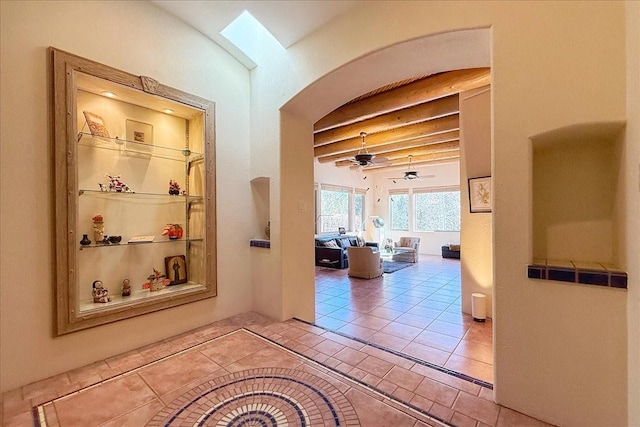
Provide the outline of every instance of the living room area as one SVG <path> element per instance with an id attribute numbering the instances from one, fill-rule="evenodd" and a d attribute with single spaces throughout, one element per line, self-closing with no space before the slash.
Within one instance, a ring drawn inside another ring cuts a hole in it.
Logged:
<path id="1" fill-rule="evenodd" d="M 450 112 L 440 116 L 417 119 L 405 128 L 421 126 L 410 136 L 396 136 L 404 130 L 380 128 L 389 115 L 374 113 L 363 121 L 326 129 L 331 118 L 345 117 L 356 103 L 364 111 L 381 96 L 390 97 L 394 92 L 418 83 L 407 82 L 362 96 L 331 113 L 316 123 L 314 172 L 315 188 L 315 325 L 364 343 L 414 359 L 462 378 L 491 385 L 493 381 L 491 231 L 490 198 L 483 210 L 469 194 L 475 180 L 490 175 L 490 91 L 486 80 L 484 84 L 455 94 L 454 106 L 442 107 L 447 97 L 424 103 L 434 109 L 449 108 Z M 379 130 L 375 133 L 360 132 L 359 138 L 348 138 L 353 148 L 358 141 L 360 149 L 345 151 L 345 140 L 328 142 L 359 130 Z M 481 296 L 483 321 L 474 321 L 472 314 L 472 294 Z M 400 121 L 411 108 L 396 112 Z M 439 84 L 433 75 L 423 80 Z M 332 145 L 338 153 L 330 153 Z"/>

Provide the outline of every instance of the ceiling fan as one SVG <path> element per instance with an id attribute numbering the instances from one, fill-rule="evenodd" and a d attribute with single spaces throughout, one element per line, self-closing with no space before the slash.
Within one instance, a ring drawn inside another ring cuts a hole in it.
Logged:
<path id="1" fill-rule="evenodd" d="M 404 176 L 402 177 L 388 178 L 394 181 L 394 183 L 398 182 L 395 180 L 420 180 L 426 178 L 431 178 L 435 177 L 435 175 L 431 175 L 421 176 L 418 175 L 418 171 L 412 170 L 411 165 L 412 167 L 412 159 L 413 155 L 408 155 L 409 161 L 409 163 L 408 170 L 404 172 Z"/>
<path id="2" fill-rule="evenodd" d="M 353 170 L 355 170 L 361 167 L 365 167 L 374 164 L 383 164 L 388 162 L 388 159 L 384 157 L 377 157 L 373 154 L 369 153 L 366 148 L 365 138 L 368 134 L 365 132 L 361 132 L 360 137 L 362 138 L 361 147 L 357 154 L 350 160 L 354 163 L 350 168 Z"/>

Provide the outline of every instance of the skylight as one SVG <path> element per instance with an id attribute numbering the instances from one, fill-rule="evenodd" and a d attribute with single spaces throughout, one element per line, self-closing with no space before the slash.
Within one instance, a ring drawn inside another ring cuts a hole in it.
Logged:
<path id="1" fill-rule="evenodd" d="M 246 10 L 219 33 L 229 41 L 254 63 L 257 64 L 258 55 L 258 51 L 261 39 L 268 38 L 281 45 L 269 31 L 256 19 Z"/>

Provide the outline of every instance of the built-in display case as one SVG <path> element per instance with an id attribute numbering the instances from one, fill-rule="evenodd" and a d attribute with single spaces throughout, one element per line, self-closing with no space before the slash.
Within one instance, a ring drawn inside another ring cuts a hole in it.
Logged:
<path id="1" fill-rule="evenodd" d="M 56 49 L 50 48 L 53 73 L 53 103 L 56 197 L 56 335 L 63 334 L 211 297 L 216 296 L 215 169 L 214 102 L 162 85 L 149 77 L 133 75 Z"/>

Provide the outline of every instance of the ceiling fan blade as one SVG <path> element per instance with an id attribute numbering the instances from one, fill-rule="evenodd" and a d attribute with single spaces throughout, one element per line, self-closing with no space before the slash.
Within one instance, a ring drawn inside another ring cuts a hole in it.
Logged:
<path id="1" fill-rule="evenodd" d="M 379 157 L 377 156 L 372 159 L 371 163 L 375 164 L 388 163 L 389 161 L 390 160 L 386 157 Z"/>
<path id="2" fill-rule="evenodd" d="M 350 170 L 355 171 L 359 169 L 360 169 L 360 165 L 356 164 L 354 164 L 349 167 Z"/>

